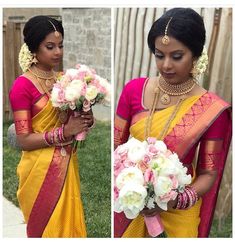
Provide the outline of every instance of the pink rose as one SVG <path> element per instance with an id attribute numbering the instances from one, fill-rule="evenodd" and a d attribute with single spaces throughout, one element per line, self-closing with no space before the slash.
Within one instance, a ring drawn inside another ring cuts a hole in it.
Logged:
<path id="1" fill-rule="evenodd" d="M 129 159 L 128 158 L 124 160 L 123 163 L 126 168 L 131 167 L 133 167 L 137 164 L 135 163 Z"/>
<path id="2" fill-rule="evenodd" d="M 171 191 L 164 195 L 159 197 L 162 202 L 169 202 L 170 200 L 174 200 L 176 197 L 178 193 L 175 191 L 171 190 Z"/>
<path id="3" fill-rule="evenodd" d="M 151 158 L 158 154 L 159 151 L 157 149 L 153 144 L 150 144 L 147 148 L 147 155 Z"/>
<path id="4" fill-rule="evenodd" d="M 114 164 L 114 176 L 117 177 L 121 171 L 125 168 L 124 164 L 121 162 Z"/>
<path id="5" fill-rule="evenodd" d="M 144 173 L 148 168 L 148 166 L 147 162 L 146 162 L 143 160 L 138 163 L 138 168 L 142 170 L 141 171 Z"/>
<path id="6" fill-rule="evenodd" d="M 172 184 L 172 189 L 177 189 L 178 188 L 178 184 L 179 184 L 177 179 L 175 175 L 171 175 L 169 176 L 171 180 L 173 185 Z"/>
<path id="7" fill-rule="evenodd" d="M 117 187 L 115 185 L 114 188 L 114 199 L 116 200 L 119 196 L 119 191 Z"/>
<path id="8" fill-rule="evenodd" d="M 128 153 L 128 149 L 125 147 L 121 145 L 119 146 L 118 147 L 115 151 L 114 154 L 117 153 L 120 157 L 122 161 L 126 160 L 127 158 Z"/>
<path id="9" fill-rule="evenodd" d="M 155 182 L 155 178 L 152 170 L 151 169 L 147 169 L 144 174 L 144 179 L 146 184 L 147 183 L 149 182 L 154 184 Z"/>
<path id="10" fill-rule="evenodd" d="M 156 142 L 156 138 L 152 137 L 148 137 L 147 140 L 148 144 L 155 144 Z"/>
<path id="11" fill-rule="evenodd" d="M 91 106 L 90 101 L 89 101 L 85 99 L 84 98 L 83 106 L 83 110 L 84 112 L 88 112 L 91 108 Z"/>

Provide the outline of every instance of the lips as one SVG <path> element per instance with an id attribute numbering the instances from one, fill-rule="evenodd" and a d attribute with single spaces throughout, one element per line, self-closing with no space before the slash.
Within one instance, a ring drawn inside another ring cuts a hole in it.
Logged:
<path id="1" fill-rule="evenodd" d="M 61 60 L 61 58 L 55 58 L 51 60 L 54 62 L 60 62 Z"/>
<path id="2" fill-rule="evenodd" d="M 175 73 L 167 73 L 163 72 L 162 74 L 163 78 L 167 79 L 171 79 L 175 77 Z"/>

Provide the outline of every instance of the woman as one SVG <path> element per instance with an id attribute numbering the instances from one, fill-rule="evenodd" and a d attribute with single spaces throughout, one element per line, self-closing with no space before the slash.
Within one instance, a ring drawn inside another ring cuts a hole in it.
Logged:
<path id="1" fill-rule="evenodd" d="M 17 197 L 27 225 L 27 233 L 28 237 L 86 237 L 86 230 L 82 204 L 80 194 L 80 186 L 77 162 L 77 155 L 76 151 L 72 150 L 72 144 L 73 136 L 83 131 L 87 131 L 89 127 L 93 124 L 93 118 L 92 113 L 82 113 L 76 117 L 65 112 L 61 112 L 56 108 L 52 107 L 50 99 L 50 93 L 57 76 L 53 69 L 59 64 L 63 56 L 63 43 L 64 31 L 61 23 L 54 19 L 46 16 L 35 16 L 28 21 L 25 26 L 23 32 L 25 44 L 22 47 L 19 57 L 19 63 L 25 74 L 18 77 L 15 81 L 12 87 L 9 95 L 13 112 L 17 136 L 17 140 L 23 150 L 21 159 L 17 168 L 17 174 L 19 178 L 19 187 L 17 193 Z"/>
<path id="2" fill-rule="evenodd" d="M 183 194 L 178 194 L 177 199 L 169 201 L 166 213 L 157 206 L 152 210 L 144 209 L 136 219 L 128 220 L 123 213 L 115 213 L 114 222 L 114 229 L 115 237 L 143 237 L 148 236 L 143 216 L 153 216 L 159 213 L 167 237 L 208 237 L 227 154 L 231 138 L 231 120 L 230 105 L 214 94 L 199 86 L 195 79 L 198 74 L 202 72 L 207 61 L 203 47 L 205 43 L 205 29 L 202 17 L 190 8 L 176 8 L 168 11 L 153 24 L 148 35 L 148 44 L 150 49 L 155 56 L 157 68 L 160 73 L 160 77 L 140 78 L 132 80 L 126 84 L 120 96 L 115 119 L 115 147 L 127 141 L 130 135 L 142 141 L 148 137 L 155 137 L 165 142 L 170 150 L 176 152 L 183 163 L 188 169 L 188 173 L 194 178 L 192 183 Z M 199 152 L 196 159 L 197 149 L 200 145 Z"/>

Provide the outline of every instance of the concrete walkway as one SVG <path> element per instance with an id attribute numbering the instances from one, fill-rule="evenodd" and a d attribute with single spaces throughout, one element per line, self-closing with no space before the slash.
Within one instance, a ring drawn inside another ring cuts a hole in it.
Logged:
<path id="1" fill-rule="evenodd" d="M 27 238 L 26 233 L 26 226 L 24 223 L 24 221 L 22 213 L 19 208 L 17 208 L 14 204 L 9 201 L 4 197 L 2 197 L 2 201 L 3 219 L 3 238 Z"/>

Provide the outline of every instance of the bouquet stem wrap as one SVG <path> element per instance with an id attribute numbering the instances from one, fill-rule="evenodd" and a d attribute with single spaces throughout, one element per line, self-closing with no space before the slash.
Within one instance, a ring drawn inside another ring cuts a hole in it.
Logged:
<path id="1" fill-rule="evenodd" d="M 148 230 L 149 235 L 152 237 L 156 237 L 160 234 L 164 232 L 164 228 L 159 215 L 155 215 L 155 216 L 148 217 L 144 216 L 145 223 Z"/>

